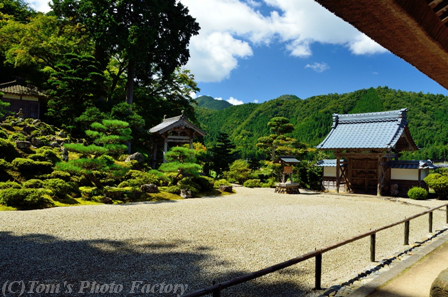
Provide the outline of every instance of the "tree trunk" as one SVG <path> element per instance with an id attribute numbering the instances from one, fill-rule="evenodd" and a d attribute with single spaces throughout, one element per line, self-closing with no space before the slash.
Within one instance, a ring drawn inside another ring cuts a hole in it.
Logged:
<path id="1" fill-rule="evenodd" d="M 134 80 L 135 72 L 135 62 L 131 60 L 130 59 L 128 66 L 127 88 L 126 92 L 127 102 L 130 105 L 132 105 L 133 101 Z"/>

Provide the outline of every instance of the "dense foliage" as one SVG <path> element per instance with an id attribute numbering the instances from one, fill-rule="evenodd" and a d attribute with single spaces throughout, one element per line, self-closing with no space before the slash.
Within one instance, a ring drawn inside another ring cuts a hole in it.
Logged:
<path id="1" fill-rule="evenodd" d="M 295 128 L 290 137 L 296 138 L 299 142 L 314 146 L 320 143 L 326 136 L 331 129 L 333 113 L 345 114 L 396 110 L 408 107 L 408 121 L 411 134 L 417 145 L 421 150 L 412 153 L 404 152 L 402 159 L 441 159 L 446 158 L 448 151 L 448 97 L 442 95 L 417 93 L 390 89 L 386 87 L 377 87 L 344 94 L 331 94 L 311 97 L 303 100 L 291 95 L 287 95 L 259 104 L 252 103 L 230 107 L 219 111 L 196 107 L 197 117 L 203 128 L 208 134 L 205 140 L 206 146 L 213 146 L 217 139 L 219 133 L 227 133 L 231 141 L 235 143 L 243 158 L 262 158 L 262 153 L 254 148 L 259 138 L 270 134 L 267 124 L 271 118 L 280 116 L 288 118 Z"/>

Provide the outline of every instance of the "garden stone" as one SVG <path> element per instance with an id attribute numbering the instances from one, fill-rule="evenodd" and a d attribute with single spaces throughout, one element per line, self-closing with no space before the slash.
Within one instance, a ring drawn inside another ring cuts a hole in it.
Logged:
<path id="1" fill-rule="evenodd" d="M 34 137 L 31 139 L 31 144 L 36 147 L 41 147 L 42 145 L 42 144 L 41 140 L 38 139 Z"/>
<path id="2" fill-rule="evenodd" d="M 55 141 L 56 142 L 52 142 L 50 145 L 53 147 L 60 147 L 60 144 L 59 143 Z"/>
<path id="3" fill-rule="evenodd" d="M 108 197 L 103 197 L 101 200 L 102 203 L 107 204 L 113 204 L 113 202 L 112 198 Z"/>
<path id="4" fill-rule="evenodd" d="M 219 187 L 221 191 L 226 192 L 232 193 L 232 186 L 220 185 L 220 187 Z"/>
<path id="5" fill-rule="evenodd" d="M 184 189 L 179 190 L 181 191 L 180 196 L 183 198 L 191 198 L 192 196 L 192 195 L 191 191 Z"/>
<path id="6" fill-rule="evenodd" d="M 31 147 L 31 143 L 28 141 L 16 141 L 16 146 L 21 150 L 26 150 L 30 148 Z"/>
<path id="7" fill-rule="evenodd" d="M 133 160 L 135 160 L 139 163 L 143 163 L 144 161 L 144 157 L 141 153 L 137 152 L 133 154 L 128 156 L 125 161 L 125 162 L 129 162 Z"/>
<path id="8" fill-rule="evenodd" d="M 61 159 L 64 161 L 68 161 L 69 157 L 68 156 L 68 151 L 65 147 L 61 147 L 62 155 L 61 154 Z"/>
<path id="9" fill-rule="evenodd" d="M 34 120 L 33 120 L 32 124 L 35 125 L 39 124 L 41 122 L 40 119 L 36 119 Z"/>
<path id="10" fill-rule="evenodd" d="M 430 295 L 432 297 L 447 297 L 448 295 L 448 268 L 440 272 L 440 273 L 434 281 L 431 286 Z"/>
<path id="11" fill-rule="evenodd" d="M 31 134 L 32 131 L 36 130 L 34 127 L 30 126 L 25 126 L 24 128 L 23 126 L 23 131 L 28 134 Z"/>
<path id="12" fill-rule="evenodd" d="M 153 184 L 144 184 L 139 188 L 143 191 L 141 192 L 150 193 L 158 193 L 159 191 L 157 185 Z"/>
<path id="13" fill-rule="evenodd" d="M 64 131 L 59 131 L 61 132 L 57 133 L 57 137 L 58 136 L 62 138 L 65 138 L 66 137 L 66 133 L 65 135 Z"/>

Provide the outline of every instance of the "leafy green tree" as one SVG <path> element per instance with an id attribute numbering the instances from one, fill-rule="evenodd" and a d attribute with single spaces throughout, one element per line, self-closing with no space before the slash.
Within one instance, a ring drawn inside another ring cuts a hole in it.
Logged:
<path id="1" fill-rule="evenodd" d="M 9 102 L 5 102 L 1 100 L 0 101 L 0 118 L 4 117 L 8 112 L 6 109 L 7 108 L 11 105 L 10 104 Z M 0 92 L 0 98 L 2 98 L 3 94 L 3 93 Z"/>
<path id="2" fill-rule="evenodd" d="M 210 149 L 212 166 L 211 165 L 211 169 L 215 171 L 217 175 L 217 177 L 221 176 L 223 172 L 229 170 L 229 166 L 235 159 L 235 153 L 236 155 L 235 146 L 230 140 L 228 135 L 224 133 L 219 133 L 217 141 L 215 146 Z"/>
<path id="3" fill-rule="evenodd" d="M 7 15 L 13 16 L 15 20 L 21 22 L 21 23 L 25 23 L 30 20 L 28 19 L 32 16 L 36 15 L 36 11 L 34 11 L 31 7 L 30 8 L 28 3 L 23 0 L 3 0 L 0 4 L 0 12 Z"/>
<path id="4" fill-rule="evenodd" d="M 274 117 L 267 124 L 270 129 L 271 133 L 269 136 L 260 137 L 256 146 L 266 154 L 270 156 L 271 161 L 275 161 L 280 155 L 297 155 L 303 153 L 304 146 L 295 139 L 284 135 L 291 132 L 294 130 L 294 126 L 290 123 L 288 118 L 282 117 Z"/>
<path id="5" fill-rule="evenodd" d="M 131 132 L 132 132 L 129 127 L 129 123 L 123 121 L 117 120 L 103 120 L 102 123 L 95 122 L 90 125 L 93 130 L 87 130 L 86 135 L 94 139 L 94 143 L 98 145 L 102 145 L 106 149 L 108 154 L 112 156 L 117 156 L 121 154 L 127 150 L 127 147 L 124 143 L 132 139 Z"/>
<path id="6" fill-rule="evenodd" d="M 252 171 L 249 166 L 248 162 L 244 160 L 235 160 L 230 166 L 228 171 L 224 172 L 224 176 L 228 181 L 237 183 L 242 184 L 247 180 L 249 179 L 249 176 Z"/>
<path id="7" fill-rule="evenodd" d="M 52 70 L 49 82 L 53 88 L 49 91 L 50 97 L 48 104 L 48 115 L 54 119 L 58 123 L 72 130 L 74 127 L 75 118 L 80 116 L 87 106 L 93 105 L 95 99 L 99 99 L 103 93 L 102 84 L 104 80 L 104 76 L 99 69 L 98 65 L 93 57 L 88 55 L 66 54 L 64 56 L 65 63 L 56 65 L 54 71 Z"/>
<path id="8" fill-rule="evenodd" d="M 160 171 L 165 172 L 176 172 L 178 173 L 175 179 L 176 181 L 180 179 L 180 177 L 189 175 L 198 176 L 201 166 L 196 163 L 196 154 L 195 150 L 182 147 L 173 147 L 165 154 L 165 158 L 167 162 L 162 164 L 159 168 Z"/>
<path id="9" fill-rule="evenodd" d="M 51 6 L 57 16 L 69 20 L 75 24 L 80 23 L 84 25 L 92 37 L 95 44 L 95 57 L 106 69 L 111 57 L 117 57 L 120 64 L 118 68 L 126 69 L 126 97 L 129 104 L 133 104 L 134 87 L 135 79 L 151 84 L 155 75 L 166 77 L 172 74 L 177 67 L 187 64 L 189 56 L 188 46 L 191 36 L 198 34 L 199 26 L 188 13 L 188 9 L 178 1 L 174 0 L 157 1 L 153 0 L 148 1 L 132 0 L 121 1 L 115 0 L 54 0 Z M 123 69 L 116 73 L 124 73 Z"/>
<path id="10" fill-rule="evenodd" d="M 81 154 L 82 158 L 69 160 L 68 162 L 60 162 L 56 164 L 56 170 L 65 171 L 75 174 L 84 175 L 95 184 L 95 186 L 101 189 L 103 186 L 99 179 L 95 175 L 95 171 L 99 171 L 104 172 L 112 176 L 118 177 L 123 176 L 126 172 L 126 168 L 116 165 L 112 157 L 102 157 L 107 154 L 116 155 L 127 149 L 126 145 L 120 143 L 131 139 L 129 125 L 128 123 L 116 120 L 103 120 L 102 123 L 94 122 L 91 126 L 93 130 L 87 130 L 86 134 L 94 139 L 94 144 L 86 146 L 82 144 L 65 144 L 64 146 L 67 150 Z"/>

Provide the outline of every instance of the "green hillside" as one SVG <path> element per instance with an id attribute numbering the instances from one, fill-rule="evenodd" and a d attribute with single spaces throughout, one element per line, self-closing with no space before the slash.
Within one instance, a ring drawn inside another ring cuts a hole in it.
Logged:
<path id="1" fill-rule="evenodd" d="M 258 138 L 268 134 L 267 123 L 271 117 L 282 116 L 289 118 L 296 130 L 291 135 L 300 141 L 313 146 L 319 144 L 331 129 L 333 113 L 345 114 L 384 111 L 408 108 L 408 120 L 411 133 L 418 146 L 422 148 L 419 152 L 404 155 L 405 158 L 432 159 L 442 159 L 448 150 L 448 97 L 442 95 L 408 92 L 390 89 L 386 87 L 364 89 L 344 94 L 333 94 L 311 97 L 304 100 L 292 95 L 285 95 L 258 105 L 253 103 L 230 107 L 222 110 L 213 110 L 201 108 L 196 109 L 197 117 L 202 127 L 208 134 L 205 140 L 207 146 L 212 146 L 219 132 L 227 133 L 240 150 L 243 158 L 261 156 L 255 146 Z"/>
<path id="2" fill-rule="evenodd" d="M 195 99 L 198 104 L 198 107 L 207 108 L 207 109 L 216 110 L 221 110 L 232 106 L 233 105 L 228 102 L 223 100 L 217 100 L 212 97 L 208 96 L 201 96 Z"/>

